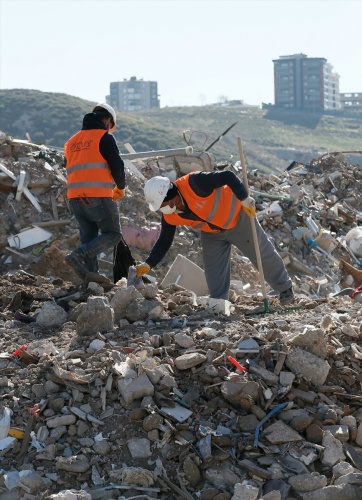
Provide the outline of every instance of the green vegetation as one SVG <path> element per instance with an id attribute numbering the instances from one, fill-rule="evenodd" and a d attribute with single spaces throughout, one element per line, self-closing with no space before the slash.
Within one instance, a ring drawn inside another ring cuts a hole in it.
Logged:
<path id="1" fill-rule="evenodd" d="M 243 106 L 199 106 L 169 108 L 133 113 L 118 113 L 118 124 L 115 136 L 121 152 L 126 153 L 124 144 L 128 142 L 138 151 L 184 147 L 183 132 L 189 130 L 187 135 L 191 137 L 191 144 L 198 150 L 205 149 L 234 122 L 239 122 L 230 132 L 213 146 L 210 151 L 218 162 L 237 161 L 239 157 L 237 145 L 237 137 L 241 137 L 249 167 L 267 172 L 283 169 L 294 160 L 304 163 L 328 151 L 357 150 L 361 149 L 362 115 L 309 115 Z M 35 90 L 14 89 L 0 91 L 0 130 L 18 139 L 26 139 L 26 132 L 30 135 L 32 142 L 43 143 L 50 147 L 63 147 L 65 141 L 81 127 L 82 119 L 95 103 L 65 94 L 40 92 Z"/>

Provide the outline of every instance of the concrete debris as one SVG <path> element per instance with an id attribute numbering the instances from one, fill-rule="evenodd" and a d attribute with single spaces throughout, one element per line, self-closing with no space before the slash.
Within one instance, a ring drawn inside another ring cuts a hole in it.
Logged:
<path id="1" fill-rule="evenodd" d="M 248 180 L 257 204 L 257 215 L 287 265 L 294 284 L 296 303 L 284 309 L 274 308 L 274 296 L 270 294 L 271 312 L 258 315 L 248 314 L 263 303 L 258 274 L 246 257 L 233 250 L 231 275 L 233 280 L 229 301 L 210 300 L 206 294 L 198 234 L 183 227 L 163 263 L 149 274 L 152 282 L 137 290 L 125 277 L 113 283 L 113 253 L 100 256 L 100 274 L 82 282 L 66 264 L 63 257 L 78 244 L 78 229 L 67 204 L 63 152 L 15 140 L 0 132 L 0 192 L 2 224 L 0 228 L 0 469 L 0 498 L 17 500 L 45 498 L 62 500 L 111 498 L 228 500 L 359 499 L 362 494 L 362 350 L 360 308 L 362 278 L 361 191 L 361 168 L 346 163 L 345 157 L 332 154 L 313 160 L 308 166 L 268 175 L 253 171 Z M 120 203 L 124 235 L 136 260 L 143 261 L 159 232 L 159 215 L 150 212 L 142 196 L 142 180 L 133 164 L 127 174 L 126 196 Z M 238 164 L 223 167 L 238 172 Z M 173 173 L 171 161 L 167 168 L 171 178 Z"/>

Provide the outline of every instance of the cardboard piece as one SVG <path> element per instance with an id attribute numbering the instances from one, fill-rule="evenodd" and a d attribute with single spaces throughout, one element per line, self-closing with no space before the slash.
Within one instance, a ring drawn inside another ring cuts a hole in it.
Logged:
<path id="1" fill-rule="evenodd" d="M 169 270 L 165 276 L 160 286 L 164 289 L 169 285 L 174 283 L 179 285 L 188 290 L 192 291 L 198 295 L 208 295 L 208 289 L 204 272 L 201 268 L 185 257 L 179 254 L 178 254 L 175 259 Z"/>

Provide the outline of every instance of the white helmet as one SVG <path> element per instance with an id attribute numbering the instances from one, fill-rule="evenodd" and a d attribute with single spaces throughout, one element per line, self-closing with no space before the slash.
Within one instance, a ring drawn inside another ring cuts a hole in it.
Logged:
<path id="1" fill-rule="evenodd" d="M 169 189 L 172 185 L 171 181 L 166 177 L 159 176 L 155 176 L 147 181 L 144 187 L 144 195 L 149 205 L 150 210 L 155 211 L 159 210 L 167 193 Z"/>
<path id="2" fill-rule="evenodd" d="M 108 131 L 113 132 L 114 132 L 116 128 L 116 113 L 114 109 L 109 105 L 105 103 L 100 103 L 102 104 L 98 104 L 94 107 L 93 112 L 100 108 L 102 108 L 106 110 L 111 114 L 114 124 L 114 126 Z"/>

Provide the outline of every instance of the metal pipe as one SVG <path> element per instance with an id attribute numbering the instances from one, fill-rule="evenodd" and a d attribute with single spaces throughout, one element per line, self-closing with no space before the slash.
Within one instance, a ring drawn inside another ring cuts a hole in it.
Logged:
<path id="1" fill-rule="evenodd" d="M 188 146 L 184 148 L 161 150 L 150 151 L 135 153 L 121 154 L 122 159 L 126 159 L 131 160 L 139 158 L 143 158 L 161 156 L 169 156 L 181 154 L 185 154 L 188 156 L 192 155 L 193 151 L 193 146 Z"/>

